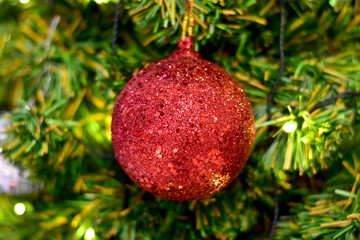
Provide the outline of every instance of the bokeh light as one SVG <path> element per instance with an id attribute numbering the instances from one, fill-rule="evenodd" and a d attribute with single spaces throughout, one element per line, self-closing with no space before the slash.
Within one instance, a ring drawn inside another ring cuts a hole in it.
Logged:
<path id="1" fill-rule="evenodd" d="M 110 1 L 108 0 L 95 0 L 96 3 L 100 4 L 104 3 L 108 3 Z"/>
<path id="2" fill-rule="evenodd" d="M 18 1 L 22 4 L 26 4 L 30 2 L 30 0 L 20 0 Z"/>
<path id="3" fill-rule="evenodd" d="M 14 208 L 14 212 L 18 215 L 23 215 L 26 209 L 25 205 L 22 203 L 18 203 L 16 204 L 15 204 Z"/>
<path id="4" fill-rule="evenodd" d="M 295 131 L 297 127 L 297 123 L 294 121 L 288 121 L 290 122 L 286 122 L 283 126 L 284 131 L 288 133 L 291 133 Z"/>
<path id="5" fill-rule="evenodd" d="M 85 239 L 88 240 L 94 239 L 95 235 L 95 232 L 93 228 L 88 228 L 85 233 Z"/>

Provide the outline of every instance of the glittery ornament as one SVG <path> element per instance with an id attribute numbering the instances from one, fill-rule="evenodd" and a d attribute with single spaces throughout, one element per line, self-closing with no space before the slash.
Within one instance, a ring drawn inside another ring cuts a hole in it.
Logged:
<path id="1" fill-rule="evenodd" d="M 204 198 L 217 192 L 233 180 L 243 168 L 250 154 L 255 135 L 253 113 L 249 100 L 240 85 L 227 73 L 222 68 L 211 62 L 202 59 L 198 53 L 194 51 L 192 38 L 186 37 L 181 39 L 175 52 L 168 58 L 153 63 L 138 72 L 128 83 L 122 91 L 116 103 L 113 115 L 112 128 L 113 147 L 117 160 L 129 177 L 142 188 L 157 196 L 176 201 L 183 201 Z"/>

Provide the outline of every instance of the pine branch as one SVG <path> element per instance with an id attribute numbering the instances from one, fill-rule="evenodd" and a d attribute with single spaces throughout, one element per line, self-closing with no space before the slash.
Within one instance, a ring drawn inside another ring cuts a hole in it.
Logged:
<path id="1" fill-rule="evenodd" d="M 332 97 L 317 104 L 309 111 L 311 113 L 320 108 L 329 104 L 333 102 L 339 98 L 342 98 L 356 96 L 360 96 L 360 92 L 345 92 L 341 93 Z"/>
<path id="2" fill-rule="evenodd" d="M 119 17 L 121 5 L 122 0 L 119 0 L 116 7 L 115 16 L 113 24 L 113 28 L 112 41 L 111 45 L 113 54 L 115 54 L 115 50 L 117 37 L 119 21 Z"/>
<path id="3" fill-rule="evenodd" d="M 280 61 L 280 67 L 278 73 L 277 78 L 272 88 L 271 89 L 270 94 L 268 98 L 267 105 L 267 117 L 268 121 L 270 120 L 272 115 L 271 110 L 274 97 L 277 88 L 281 80 L 283 74 L 285 63 L 285 57 L 283 43 L 284 15 L 284 4 L 283 0 L 280 0 L 280 20 L 279 37 L 279 41 Z"/>
<path id="4" fill-rule="evenodd" d="M 267 103 L 267 120 L 270 121 L 271 119 L 271 114 L 272 116 L 271 109 L 273 100 L 275 93 L 276 90 L 281 80 L 283 74 L 285 62 L 285 56 L 283 47 L 283 43 L 284 13 L 284 1 L 280 0 L 280 18 L 279 39 L 280 61 L 280 67 L 276 81 L 271 90 Z M 273 179 L 274 185 L 274 212 L 273 221 L 269 237 L 271 239 L 274 237 L 276 228 L 277 228 L 279 214 L 278 197 L 278 185 L 276 177 L 273 173 L 272 175 L 274 180 Z"/>
<path id="5" fill-rule="evenodd" d="M 88 144 L 84 141 L 82 139 L 76 138 L 79 142 L 93 153 L 98 156 L 105 159 L 110 159 L 116 162 L 116 158 L 115 157 L 112 153 L 102 153 L 98 151 L 93 148 Z"/>

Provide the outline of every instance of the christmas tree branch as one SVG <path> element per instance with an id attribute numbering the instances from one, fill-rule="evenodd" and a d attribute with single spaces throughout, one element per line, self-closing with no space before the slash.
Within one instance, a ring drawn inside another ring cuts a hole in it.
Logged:
<path id="1" fill-rule="evenodd" d="M 280 20 L 279 39 L 280 61 L 280 68 L 275 83 L 272 88 L 268 99 L 267 106 L 267 120 L 270 121 L 272 115 L 271 111 L 273 99 L 275 94 L 275 92 L 281 80 L 283 74 L 285 62 L 285 56 L 283 46 L 283 31 L 284 25 L 284 0 L 280 0 Z M 277 189 L 278 191 L 278 185 L 277 180 L 275 174 L 272 174 L 273 178 L 274 186 L 274 212 L 273 221 L 270 233 L 269 236 L 271 240 L 274 236 L 277 225 L 279 215 L 278 196 Z"/>
<path id="2" fill-rule="evenodd" d="M 285 56 L 283 46 L 283 31 L 284 25 L 283 27 L 284 17 L 284 11 L 283 0 L 280 0 L 280 20 L 279 37 L 279 41 L 280 61 L 280 67 L 278 73 L 277 78 L 270 92 L 267 103 L 267 117 L 268 121 L 271 120 L 272 113 L 271 112 L 272 104 L 276 90 L 281 80 L 283 74 L 285 62 Z"/>
<path id="3" fill-rule="evenodd" d="M 119 18 L 121 3 L 123 1 L 119 0 L 117 5 L 116 8 L 114 20 L 113 26 L 112 43 L 111 45 L 113 54 L 115 54 L 115 50 L 117 37 L 119 21 Z"/>
<path id="4" fill-rule="evenodd" d="M 86 142 L 79 138 L 76 138 L 79 142 L 93 153 L 98 156 L 102 158 L 109 159 L 116 161 L 116 159 L 114 155 L 110 153 L 102 153 L 98 151 L 93 148 L 88 144 Z"/>
<path id="5" fill-rule="evenodd" d="M 271 239 L 273 239 L 278 223 L 279 213 L 278 196 L 277 189 L 278 191 L 278 183 L 276 177 L 274 173 L 272 173 L 274 189 L 274 212 L 273 221 L 270 232 L 269 237 Z"/>
<path id="6" fill-rule="evenodd" d="M 311 113 L 318 109 L 331 103 L 339 98 L 349 97 L 354 96 L 360 96 L 360 92 L 351 92 L 347 91 L 349 92 L 344 92 L 334 96 L 315 105 L 309 112 Z"/>

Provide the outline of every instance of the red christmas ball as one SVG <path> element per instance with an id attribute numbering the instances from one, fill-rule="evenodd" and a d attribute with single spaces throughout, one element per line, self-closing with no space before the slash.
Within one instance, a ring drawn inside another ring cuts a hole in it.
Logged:
<path id="1" fill-rule="evenodd" d="M 217 192 L 233 180 L 243 168 L 250 154 L 255 134 L 253 113 L 249 100 L 240 85 L 225 70 L 213 63 L 203 59 L 193 50 L 193 40 L 187 36 L 180 41 L 176 50 L 170 57 L 153 63 L 141 70 L 132 78 L 121 92 L 114 109 L 112 124 L 112 132 L 113 146 L 116 158 L 128 176 L 143 189 L 157 196 L 176 201 L 183 201 L 204 198 Z"/>

